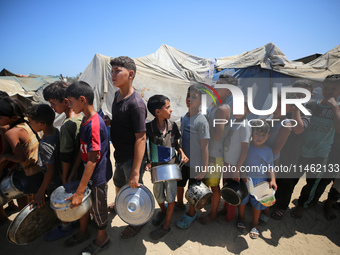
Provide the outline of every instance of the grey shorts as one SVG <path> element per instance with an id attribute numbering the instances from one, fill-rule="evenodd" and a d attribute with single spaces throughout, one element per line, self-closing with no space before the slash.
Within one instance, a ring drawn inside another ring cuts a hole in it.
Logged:
<path id="1" fill-rule="evenodd" d="M 108 186 L 107 183 L 105 183 L 96 187 L 90 186 L 92 199 L 92 206 L 90 210 L 91 217 L 94 221 L 97 227 L 97 229 L 102 230 L 106 228 L 108 221 L 107 200 L 107 190 Z"/>
<path id="2" fill-rule="evenodd" d="M 132 171 L 133 161 L 133 159 L 132 159 L 122 163 L 118 163 L 116 162 L 115 166 L 115 170 L 113 178 L 114 185 L 119 188 L 123 187 L 126 183 L 127 185 Z M 143 177 L 145 164 L 145 160 L 143 158 L 142 163 L 140 169 L 139 183 L 143 184 L 143 180 L 142 179 Z"/>
<path id="3" fill-rule="evenodd" d="M 166 201 L 169 203 L 174 202 L 177 194 L 177 181 L 175 180 L 169 180 L 167 181 L 166 181 L 154 183 L 153 187 L 153 191 L 156 201 L 160 204 L 165 202 Z"/>

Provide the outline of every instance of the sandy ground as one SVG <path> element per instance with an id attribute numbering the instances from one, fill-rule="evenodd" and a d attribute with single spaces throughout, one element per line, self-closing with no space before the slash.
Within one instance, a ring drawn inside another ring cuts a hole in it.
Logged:
<path id="1" fill-rule="evenodd" d="M 290 212 L 296 203 L 301 189 L 305 183 L 305 179 L 301 179 L 295 189 L 290 207 L 283 220 L 277 221 L 270 219 L 266 226 L 260 226 L 261 237 L 256 240 L 251 239 L 248 234 L 242 236 L 236 228 L 236 220 L 227 223 L 222 215 L 215 221 L 203 226 L 197 220 L 188 230 L 182 230 L 176 227 L 175 222 L 184 212 L 174 212 L 171 225 L 171 232 L 159 241 L 153 241 L 148 234 L 155 228 L 150 222 L 146 224 L 138 235 L 128 240 L 121 239 L 120 234 L 126 225 L 117 215 L 109 214 L 109 225 L 107 229 L 110 236 L 111 246 L 100 254 L 211 254 L 289 254 L 340 254 L 340 214 L 337 210 L 337 221 L 328 221 L 324 218 L 322 207 L 330 187 L 328 186 L 319 203 L 306 211 L 302 219 L 295 219 L 290 216 Z M 0 227 L 0 240 L 1 254 L 13 255 L 46 254 L 61 254 L 65 255 L 76 254 L 85 246 L 89 244 L 90 240 L 73 248 L 63 248 L 65 238 L 54 242 L 46 242 L 42 236 L 29 244 L 21 246 L 10 243 L 5 236 L 9 223 Z M 115 195 L 113 183 L 110 179 L 109 186 L 108 203 L 113 202 Z M 250 231 L 251 221 L 251 207 L 246 208 L 246 222 L 247 230 Z M 152 191 L 152 186 L 150 173 L 144 173 L 144 184 Z M 94 227 L 90 225 L 91 239 L 95 239 L 96 231 Z M 210 210 L 208 206 L 199 212 L 199 216 L 205 214 L 205 210 Z M 8 214 L 12 221 L 18 213 Z M 158 205 L 156 205 L 155 214 L 159 211 Z M 220 201 L 220 209 L 223 205 L 223 200 Z"/>

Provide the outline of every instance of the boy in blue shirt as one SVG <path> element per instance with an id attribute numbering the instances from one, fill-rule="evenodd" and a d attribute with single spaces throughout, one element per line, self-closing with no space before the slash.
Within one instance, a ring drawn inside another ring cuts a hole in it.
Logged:
<path id="1" fill-rule="evenodd" d="M 254 166 L 257 166 L 256 171 L 247 171 L 247 177 L 251 178 L 254 186 L 259 183 L 267 180 L 269 176 L 270 180 L 270 188 L 277 189 L 275 174 L 273 171 L 273 155 L 272 151 L 265 143 L 269 136 L 270 129 L 270 125 L 264 120 L 256 120 L 252 122 L 252 140 L 249 146 L 247 156 L 244 162 L 243 167 L 248 167 L 254 170 Z M 244 221 L 246 204 L 250 201 L 250 203 L 252 206 L 252 212 L 253 216 L 252 221 L 252 228 L 249 236 L 253 239 L 259 238 L 258 223 L 261 211 L 267 208 L 257 201 L 253 195 L 248 194 L 247 198 L 244 198 L 238 208 L 239 210 L 239 217 L 237 227 L 240 231 L 245 231 L 245 226 Z"/>
<path id="2" fill-rule="evenodd" d="M 108 222 L 107 201 L 107 183 L 112 176 L 112 169 L 110 159 L 109 143 L 107 131 L 104 121 L 94 109 L 93 103 L 94 95 L 92 88 L 86 82 L 78 81 L 69 86 L 66 90 L 65 94 L 69 101 L 69 103 L 75 113 L 84 112 L 84 117 L 80 129 L 80 156 L 85 166 L 83 174 L 76 192 L 70 197 L 65 200 L 71 201 L 71 208 L 79 206 L 82 202 L 84 192 L 88 184 L 91 190 L 91 194 L 93 201 L 90 211 L 98 230 L 97 238 L 88 246 L 81 251 L 84 253 L 94 254 L 99 251 L 107 248 L 110 244 L 109 236 L 106 231 L 106 227 Z M 90 236 L 87 229 L 89 215 L 87 212 L 80 220 L 80 228 L 78 233 L 65 241 L 64 246 L 71 247 L 87 240 Z M 71 173 L 76 170 L 74 167 Z"/>

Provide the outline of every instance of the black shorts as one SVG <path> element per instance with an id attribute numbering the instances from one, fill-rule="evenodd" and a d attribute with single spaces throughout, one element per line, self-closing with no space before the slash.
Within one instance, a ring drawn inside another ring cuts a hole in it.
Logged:
<path id="1" fill-rule="evenodd" d="M 188 179 L 189 181 L 189 182 L 188 186 L 192 185 L 191 184 L 196 182 L 196 179 L 192 178 L 190 178 L 190 167 L 184 165 L 181 170 L 182 176 L 182 180 L 177 181 L 177 187 L 185 187 L 187 183 Z M 192 171 L 194 171 L 193 169 Z"/>
<path id="2" fill-rule="evenodd" d="M 107 189 L 108 187 L 107 183 L 105 183 L 96 187 L 90 186 L 92 199 L 92 206 L 90 210 L 90 214 L 96 225 L 98 230 L 102 230 L 106 228 L 108 221 L 107 200 Z"/>

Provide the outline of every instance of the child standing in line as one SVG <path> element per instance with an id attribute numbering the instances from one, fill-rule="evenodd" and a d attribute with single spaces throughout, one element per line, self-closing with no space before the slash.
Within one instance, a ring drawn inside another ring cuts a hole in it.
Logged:
<path id="1" fill-rule="evenodd" d="M 313 101 L 306 104 L 306 107 L 312 114 L 309 126 L 304 132 L 304 142 L 302 147 L 301 156 L 298 164 L 302 166 L 303 169 L 325 164 L 333 142 L 335 132 L 340 132 L 340 115 L 339 102 L 337 102 L 337 98 L 340 94 L 340 74 L 334 74 L 326 77 L 323 84 L 322 91 L 323 99 L 317 102 Z M 296 218 L 301 218 L 309 203 L 316 203 L 324 191 L 325 187 L 329 184 L 330 180 L 321 176 L 315 171 L 308 171 L 306 174 L 306 184 L 301 191 L 297 206 L 292 212 L 292 216 Z M 297 116 L 296 119 L 299 125 L 303 127 L 301 117 Z"/>
<path id="2" fill-rule="evenodd" d="M 32 209 L 33 204 L 37 204 L 38 208 L 44 207 L 45 203 L 45 194 L 49 194 L 47 195 L 50 196 L 54 189 L 58 187 L 61 183 L 60 169 L 59 158 L 59 133 L 58 129 L 54 128 L 53 124 L 55 116 L 55 113 L 51 107 L 45 104 L 41 104 L 32 106 L 27 110 L 26 115 L 28 117 L 29 123 L 33 130 L 37 132 L 43 132 L 43 136 L 39 142 L 38 160 L 37 164 L 39 165 L 42 170 L 44 177 L 43 181 L 34 198 L 34 202 L 31 206 Z"/>
<path id="3" fill-rule="evenodd" d="M 168 97 L 161 95 L 155 95 L 149 98 L 147 105 L 149 112 L 155 116 L 154 120 L 146 124 L 147 134 L 149 140 L 150 158 L 151 162 L 147 166 L 148 168 L 161 165 L 179 163 L 178 155 L 183 163 L 187 163 L 188 159 L 179 145 L 180 133 L 177 124 L 174 122 L 169 120 L 171 116 L 172 110 L 170 106 L 170 100 Z M 177 191 L 177 180 L 169 180 L 166 181 L 154 183 L 153 190 L 154 195 L 161 209 L 161 211 L 152 220 L 153 225 L 158 226 L 165 220 L 164 224 L 150 233 L 151 237 L 155 240 L 158 240 L 170 232 L 170 221 L 174 210 Z M 167 208 L 163 202 L 168 201 Z M 176 154 L 177 150 L 178 156 Z"/>
<path id="4" fill-rule="evenodd" d="M 76 162 L 76 157 L 79 153 L 80 145 L 79 131 L 83 117 L 81 114 L 76 114 L 69 105 L 69 101 L 65 96 L 65 91 L 68 86 L 65 82 L 57 81 L 45 87 L 43 91 L 44 99 L 49 102 L 53 110 L 58 114 L 64 113 L 66 117 L 60 128 L 60 159 L 62 166 L 62 184 L 72 181 L 81 179 L 83 171 L 83 165 L 80 161 Z M 70 235 L 74 232 L 71 223 L 63 222 L 60 225 L 46 233 L 45 238 L 46 241 L 53 241 Z M 78 169 L 73 176 L 69 175 L 74 165 Z"/>
<path id="5" fill-rule="evenodd" d="M 221 170 L 223 166 L 223 145 L 227 132 L 228 134 L 229 124 L 223 123 L 219 123 L 218 125 L 214 125 L 215 119 L 221 119 L 225 120 L 230 121 L 230 107 L 225 103 L 222 105 L 215 105 L 208 109 L 207 117 L 209 124 L 210 135 L 211 139 L 209 141 L 209 166 L 214 166 L 217 170 L 219 166 Z M 204 216 L 199 218 L 199 222 L 202 224 L 207 224 L 211 221 L 217 219 L 217 212 L 220 201 L 220 187 L 219 187 L 221 176 L 221 171 L 216 171 L 214 172 L 207 172 L 203 181 L 213 192 L 211 204 L 211 209 L 209 213 Z M 238 82 L 236 78 L 225 74 L 221 74 L 216 84 L 226 84 L 233 85 L 237 86 Z M 222 102 L 226 102 L 227 98 L 231 93 L 229 89 L 223 88 L 215 88 Z"/>
<path id="6" fill-rule="evenodd" d="M 247 102 L 245 98 L 244 110 L 245 108 L 244 114 L 234 115 L 235 120 L 231 120 L 233 124 L 232 123 L 225 141 L 224 150 L 224 165 L 230 169 L 230 166 L 236 166 L 236 173 L 229 173 L 225 172 L 223 180 L 232 179 L 236 181 L 240 181 L 240 169 L 244 162 L 246 158 L 248 150 L 251 134 L 251 128 L 248 124 L 248 119 L 247 121 L 246 115 L 250 113 Z M 228 204 L 227 207 L 227 221 L 231 221 L 234 219 L 236 207 Z"/>
<path id="7" fill-rule="evenodd" d="M 266 181 L 270 177 L 270 182 L 269 186 L 275 190 L 277 189 L 275 177 L 275 173 L 273 171 L 273 155 L 272 151 L 265 143 L 269 136 L 270 129 L 270 125 L 264 120 L 256 120 L 252 122 L 252 140 L 249 146 L 248 153 L 243 165 L 245 167 L 252 167 L 257 166 L 256 172 L 248 171 L 246 176 L 251 178 L 254 186 L 259 183 Z M 239 217 L 237 227 L 241 232 L 245 231 L 245 226 L 244 222 L 246 205 L 249 201 L 252 206 L 252 212 L 253 216 L 252 221 L 252 228 L 250 232 L 250 236 L 253 240 L 259 237 L 258 224 L 260 214 L 262 210 L 267 208 L 257 201 L 253 195 L 248 194 L 248 196 L 242 200 L 241 204 L 238 207 L 239 213 Z M 264 171 L 267 169 L 268 171 Z"/>
<path id="8" fill-rule="evenodd" d="M 109 237 L 106 231 L 106 227 L 108 222 L 107 199 L 107 183 L 112 176 L 112 169 L 110 159 L 110 151 L 107 130 L 104 121 L 94 109 L 93 103 L 94 95 L 92 88 L 86 82 L 78 81 L 69 86 L 65 92 L 65 96 L 68 98 L 70 105 L 76 114 L 83 112 L 84 116 L 80 130 L 80 141 L 81 147 L 79 155 L 85 165 L 84 172 L 76 192 L 65 201 L 71 201 L 71 208 L 79 206 L 82 202 L 84 192 L 88 184 L 91 190 L 91 194 L 93 201 L 90 211 L 98 230 L 96 238 L 91 244 L 82 250 L 82 254 L 94 254 L 109 247 L 110 243 Z M 80 219 L 80 227 L 78 233 L 65 241 L 64 247 L 72 247 L 87 240 L 90 236 L 87 227 L 88 224 L 89 212 Z M 75 167 L 72 171 L 77 170 Z"/>
<path id="9" fill-rule="evenodd" d="M 195 173 L 195 166 L 203 167 L 203 169 L 207 169 L 209 156 L 208 145 L 210 136 L 209 131 L 209 124 L 205 117 L 200 112 L 202 90 L 196 85 L 191 85 L 188 89 L 186 100 L 188 111 L 181 119 L 182 147 L 185 155 L 189 156 L 189 160 L 182 168 L 182 180 L 177 182 L 177 204 L 179 208 L 184 206 L 183 202 L 184 188 L 189 179 L 189 187 L 196 179 L 200 180 L 207 174 L 204 172 Z M 190 226 L 197 217 L 197 213 L 192 205 L 190 205 L 189 211 L 178 220 L 176 224 L 180 229 L 188 229 Z"/>

